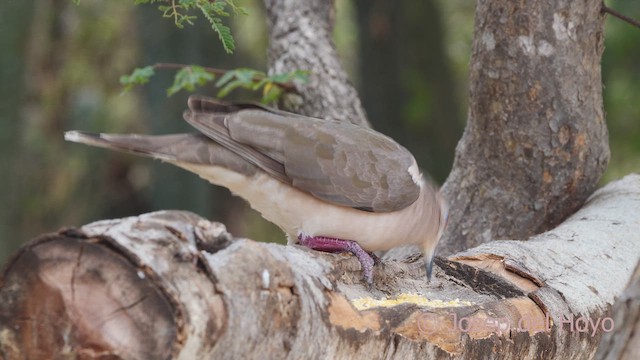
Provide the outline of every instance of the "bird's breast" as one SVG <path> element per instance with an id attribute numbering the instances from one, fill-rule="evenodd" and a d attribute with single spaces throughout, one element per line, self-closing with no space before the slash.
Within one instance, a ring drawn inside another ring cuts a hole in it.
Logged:
<path id="1" fill-rule="evenodd" d="M 175 164 L 199 175 L 214 184 L 226 187 L 234 193 L 248 201 L 251 207 L 261 213 L 264 218 L 277 225 L 291 237 L 295 238 L 301 233 L 313 236 L 322 236 L 357 241 L 365 250 L 372 251 L 387 250 L 396 246 L 413 244 L 417 245 L 424 241 L 428 231 L 425 227 L 420 208 L 417 204 L 420 200 L 406 208 L 395 212 L 381 213 L 368 212 L 325 202 L 275 179 L 261 172 L 252 176 L 246 176 L 222 167 L 187 164 Z"/>

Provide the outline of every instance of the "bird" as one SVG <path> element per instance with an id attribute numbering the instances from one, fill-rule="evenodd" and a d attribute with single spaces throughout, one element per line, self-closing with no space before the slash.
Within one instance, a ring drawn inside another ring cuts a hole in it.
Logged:
<path id="1" fill-rule="evenodd" d="M 356 256 L 361 265 L 364 280 L 371 289 L 373 281 L 373 268 L 377 260 L 375 253 L 404 245 L 417 245 L 424 256 L 427 279 L 431 281 L 435 249 L 447 225 L 449 207 L 437 186 L 422 174 L 413 155 L 391 138 L 370 128 L 343 121 L 314 118 L 252 103 L 235 104 L 199 95 L 190 95 L 183 119 L 196 129 L 197 133 L 158 135 L 94 133 L 73 130 L 64 133 L 65 140 L 149 157 L 173 164 L 196 174 L 213 184 L 227 188 L 234 194 L 244 199 L 267 220 L 281 228 L 288 238 L 288 242 L 324 252 L 349 252 Z"/>

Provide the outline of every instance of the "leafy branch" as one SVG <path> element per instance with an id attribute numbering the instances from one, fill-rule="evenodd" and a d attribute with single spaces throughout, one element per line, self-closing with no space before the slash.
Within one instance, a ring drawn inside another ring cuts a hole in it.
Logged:
<path id="1" fill-rule="evenodd" d="M 215 86 L 219 88 L 217 96 L 221 98 L 226 96 L 234 90 L 240 88 L 256 91 L 262 90 L 261 102 L 269 104 L 276 101 L 286 92 L 296 92 L 295 83 L 308 83 L 308 72 L 299 70 L 288 73 L 278 74 L 269 76 L 263 72 L 246 68 L 240 68 L 232 70 L 223 70 L 193 65 L 162 63 L 153 65 L 135 69 L 131 74 L 121 76 L 120 81 L 124 86 L 125 92 L 137 85 L 145 85 L 155 73 L 156 69 L 177 69 L 173 84 L 166 90 L 169 97 L 182 90 L 194 91 L 198 86 L 202 86 L 217 79 Z M 231 54 L 235 49 L 235 44 L 230 28 L 223 23 L 222 18 L 226 17 L 249 14 L 245 8 L 237 5 L 235 0 L 134 0 L 134 4 L 161 4 L 157 7 L 165 18 L 172 18 L 177 28 L 184 28 L 185 24 L 193 25 L 197 16 L 193 13 L 199 13 L 208 20 L 212 28 L 218 35 L 226 52 Z M 81 0 L 72 0 L 77 4 Z"/>
<path id="2" fill-rule="evenodd" d="M 168 5 L 159 5 L 158 9 L 162 12 L 162 16 L 166 18 L 172 18 L 176 26 L 182 29 L 185 24 L 194 25 L 194 20 L 198 18 L 192 12 L 199 12 L 208 20 L 212 28 L 218 35 L 226 52 L 230 54 L 235 50 L 235 42 L 231 33 L 231 29 L 223 23 L 222 18 L 231 16 L 232 12 L 235 15 L 247 15 L 248 13 L 245 8 L 237 5 L 234 0 L 214 1 L 216 0 L 134 0 L 134 4 L 144 4 L 165 3 Z M 231 13 L 227 10 L 231 9 Z"/>
<path id="3" fill-rule="evenodd" d="M 215 86 L 219 88 L 217 96 L 223 98 L 236 89 L 241 88 L 253 91 L 262 90 L 261 102 L 267 104 L 275 102 L 286 92 L 296 92 L 295 83 L 308 83 L 308 72 L 299 70 L 288 73 L 268 75 L 263 72 L 252 69 L 244 68 L 229 70 L 224 70 L 206 67 L 168 63 L 158 63 L 144 68 L 137 68 L 129 75 L 125 75 L 120 78 L 120 82 L 125 86 L 125 92 L 136 86 L 146 84 L 155 73 L 155 69 L 177 69 L 173 84 L 167 91 L 169 97 L 181 90 L 194 91 L 196 87 L 201 86 L 218 78 Z"/>

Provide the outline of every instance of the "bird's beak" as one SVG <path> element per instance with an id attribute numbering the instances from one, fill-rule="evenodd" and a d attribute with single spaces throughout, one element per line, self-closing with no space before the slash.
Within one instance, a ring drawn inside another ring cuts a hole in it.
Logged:
<path id="1" fill-rule="evenodd" d="M 431 281 L 433 266 L 434 251 L 429 251 L 431 252 L 425 252 L 424 255 L 425 267 L 428 280 L 429 283 Z"/>

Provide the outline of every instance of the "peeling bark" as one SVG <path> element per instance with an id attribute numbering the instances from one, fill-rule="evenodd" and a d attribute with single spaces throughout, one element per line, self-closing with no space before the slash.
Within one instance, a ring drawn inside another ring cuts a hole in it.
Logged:
<path id="1" fill-rule="evenodd" d="M 320 253 L 296 246 L 284 246 L 230 238 L 221 225 L 208 222 L 189 212 L 165 211 L 124 219 L 102 221 L 47 236 L 26 245 L 7 266 L 0 281 L 0 353 L 11 359 L 61 355 L 104 354 L 132 359 L 159 358 L 191 359 L 196 358 L 302 358 L 444 358 L 541 359 L 592 358 L 604 329 L 582 324 L 580 318 L 602 321 L 639 260 L 640 175 L 631 175 L 596 192 L 579 211 L 560 226 L 529 241 L 495 241 L 437 262 L 435 282 L 427 284 L 421 262 L 413 257 L 402 262 L 386 261 L 376 267 L 374 289 L 370 293 L 363 282 L 358 261 L 352 255 Z"/>
<path id="2" fill-rule="evenodd" d="M 606 359 L 611 360 L 615 359 L 630 360 L 637 359 L 640 352 L 640 263 L 638 263 L 627 288 L 613 306 L 612 315 L 616 325 L 614 331 L 605 334 L 598 348 L 595 359 L 602 360 Z"/>
<path id="3" fill-rule="evenodd" d="M 609 160 L 608 135 L 603 113 L 600 62 L 603 49 L 603 17 L 599 0 L 577 2 L 559 1 L 532 1 L 516 2 L 489 0 L 478 1 L 470 71 L 470 102 L 468 123 L 462 139 L 458 144 L 453 169 L 443 188 L 451 207 L 449 227 L 440 250 L 449 254 L 498 238 L 524 239 L 553 227 L 577 210 L 593 191 Z"/>

